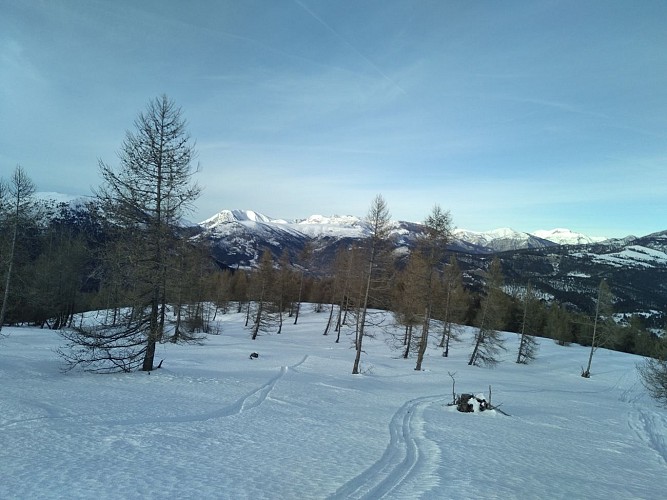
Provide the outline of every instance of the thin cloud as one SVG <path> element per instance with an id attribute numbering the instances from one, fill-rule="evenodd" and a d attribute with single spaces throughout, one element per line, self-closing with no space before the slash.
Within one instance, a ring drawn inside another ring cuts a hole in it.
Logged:
<path id="1" fill-rule="evenodd" d="M 344 37 L 328 23 L 325 21 L 313 11 L 304 4 L 298 0 L 293 0 L 295 3 L 332 34 L 342 43 L 350 49 L 368 64 L 383 78 L 393 86 L 397 88 L 401 93 L 406 94 L 405 90 L 395 81 L 388 75 L 373 61 Z"/>

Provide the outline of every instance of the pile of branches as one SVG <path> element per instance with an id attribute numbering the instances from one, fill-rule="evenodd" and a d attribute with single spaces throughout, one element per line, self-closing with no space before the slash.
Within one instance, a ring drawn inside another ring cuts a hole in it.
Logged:
<path id="1" fill-rule="evenodd" d="M 488 398 L 481 394 L 476 395 L 469 393 L 463 393 L 458 396 L 455 392 L 455 381 L 453 373 L 448 373 L 452 379 L 452 402 L 447 406 L 456 406 L 457 410 L 464 413 L 482 412 L 489 410 L 494 410 L 507 416 L 511 416 L 499 408 L 499 405 L 495 406 L 491 404 L 491 394 L 492 396 L 491 386 L 489 386 Z"/>

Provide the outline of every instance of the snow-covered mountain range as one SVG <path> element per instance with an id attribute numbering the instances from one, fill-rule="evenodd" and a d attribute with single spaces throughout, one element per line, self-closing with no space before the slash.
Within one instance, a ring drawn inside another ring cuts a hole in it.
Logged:
<path id="1" fill-rule="evenodd" d="M 248 230 L 267 232 L 283 231 L 308 238 L 335 237 L 361 238 L 368 234 L 368 230 L 363 219 L 350 215 L 342 216 L 336 215 L 332 216 L 314 215 L 307 218 L 290 221 L 283 219 L 277 219 L 249 210 L 223 210 L 198 225 L 211 234 L 220 236 L 230 232 L 238 232 L 241 225 Z M 537 231 L 533 233 L 522 232 L 509 228 L 501 228 L 490 231 L 479 232 L 456 228 L 453 232 L 454 241 L 453 245 L 470 251 L 481 252 L 492 252 L 546 247 L 556 245 L 575 245 L 597 243 L 607 238 L 593 237 L 561 228 Z M 392 232 L 395 236 L 405 235 L 415 230 L 419 232 L 419 224 L 394 220 Z"/>

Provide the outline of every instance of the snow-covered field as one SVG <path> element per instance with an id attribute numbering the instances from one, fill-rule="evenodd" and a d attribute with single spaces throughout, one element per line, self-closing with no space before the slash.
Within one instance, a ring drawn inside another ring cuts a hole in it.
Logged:
<path id="1" fill-rule="evenodd" d="M 470 342 L 457 343 L 449 359 L 433 348 L 425 361 L 425 371 L 414 372 L 414 359 L 405 360 L 389 349 L 382 336 L 365 340 L 364 375 L 351 375 L 354 354 L 348 334 L 336 345 L 334 336 L 322 336 L 327 315 L 305 308 L 297 326 L 287 321 L 281 335 L 265 335 L 251 342 L 238 313 L 221 316 L 221 336 L 209 336 L 203 345 L 160 345 L 156 360 L 164 359 L 163 367 L 151 373 L 95 375 L 78 372 L 61 373 L 62 363 L 53 350 L 63 342 L 53 331 L 24 328 L 5 328 L 0 343 L 0 499 L 76 498 L 115 499 L 149 498 L 296 499 L 339 498 L 449 499 L 472 498 L 663 499 L 667 494 L 667 414 L 648 399 L 635 372 L 636 356 L 600 350 L 594 356 L 591 379 L 579 377 L 589 349 L 576 346 L 560 347 L 543 338 L 538 360 L 530 366 L 514 364 L 516 335 L 509 334 L 507 359 L 493 370 L 466 366 Z M 512 416 L 491 412 L 463 414 L 446 405 L 453 399 L 449 372 L 456 372 L 456 392 L 486 393 L 492 385 L 492 402 Z M 248 359 L 253 350 L 259 353 L 259 359 Z"/>

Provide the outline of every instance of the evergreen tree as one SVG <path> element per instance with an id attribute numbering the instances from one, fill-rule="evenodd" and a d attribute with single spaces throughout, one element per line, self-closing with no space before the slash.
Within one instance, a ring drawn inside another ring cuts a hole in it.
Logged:
<path id="1" fill-rule="evenodd" d="M 84 274 L 91 265 L 91 253 L 81 235 L 76 235 L 69 231 L 57 228 L 51 228 L 43 239 L 41 251 L 31 266 L 32 270 L 30 281 L 32 312 L 30 320 L 36 324 L 45 325 L 56 330 L 66 326 L 71 326 L 76 311 L 85 310 L 81 291 L 84 284 Z"/>
<path id="2" fill-rule="evenodd" d="M 6 317 L 17 253 L 17 245 L 22 229 L 27 225 L 26 221 L 33 217 L 35 208 L 33 197 L 35 189 L 34 185 L 21 166 L 17 166 L 7 186 L 0 185 L 0 210 L 2 210 L 10 232 L 8 249 L 6 250 L 2 302 L 0 306 L 0 333 Z"/>
<path id="3" fill-rule="evenodd" d="M 565 346 L 569 345 L 573 340 L 573 336 L 571 328 L 571 322 L 569 314 L 559 303 L 555 302 L 550 305 L 547 314 L 544 334 L 554 340 L 558 345 Z"/>

